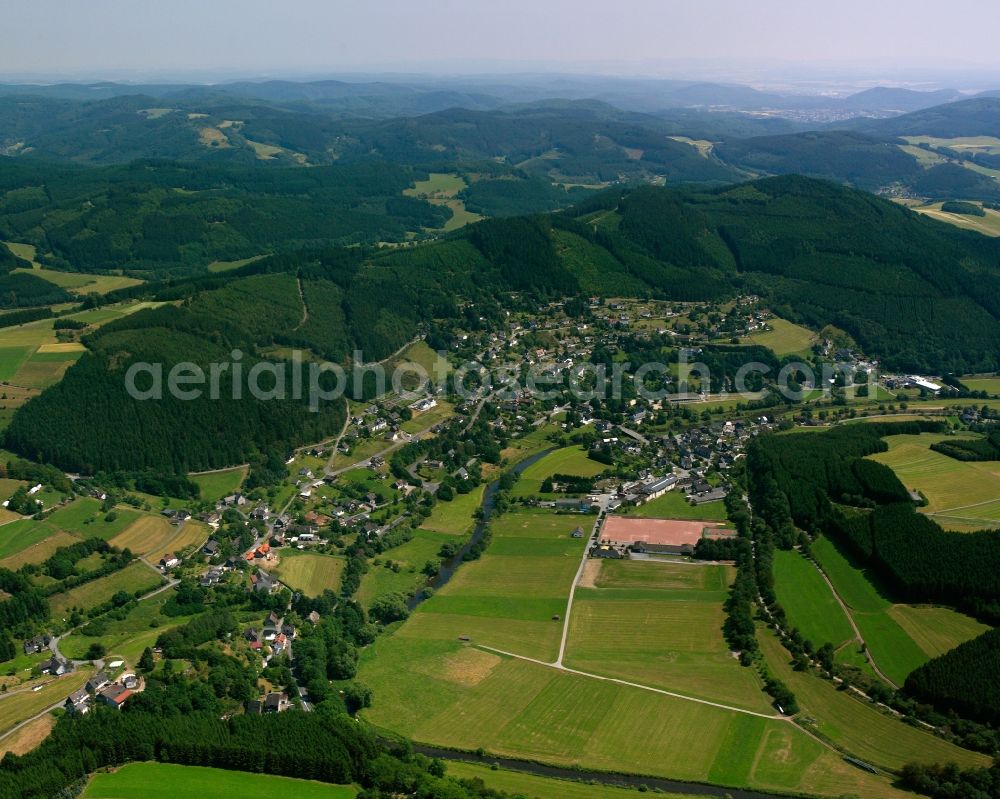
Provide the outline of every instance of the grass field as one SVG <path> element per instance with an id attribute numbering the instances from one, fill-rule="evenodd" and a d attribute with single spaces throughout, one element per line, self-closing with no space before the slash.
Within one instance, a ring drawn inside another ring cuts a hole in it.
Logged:
<path id="1" fill-rule="evenodd" d="M 767 331 L 755 332 L 747 338 L 750 343 L 766 347 L 774 352 L 778 356 L 808 352 L 816 337 L 814 333 L 806 328 L 777 317 L 773 317 L 767 321 L 767 325 L 773 329 Z"/>
<path id="2" fill-rule="evenodd" d="M 338 592 L 345 563 L 343 558 L 329 555 L 304 552 L 285 548 L 281 552 L 279 565 L 272 567 L 271 571 L 283 582 L 293 589 L 311 597 L 321 596 L 325 590 Z"/>
<path id="3" fill-rule="evenodd" d="M 608 563 L 612 568 L 608 581 L 597 575 L 594 588 L 577 588 L 564 663 L 572 668 L 625 680 L 764 713 L 773 712 L 755 671 L 740 666 L 723 638 L 725 589 L 734 573 L 726 566 L 646 561 Z M 603 571 L 602 561 L 590 561 L 586 568 Z"/>
<path id="4" fill-rule="evenodd" d="M 42 712 L 47 708 L 61 701 L 70 693 L 80 688 L 94 671 L 89 668 L 81 668 L 73 673 L 46 681 L 40 691 L 34 691 L 29 688 L 24 688 L 7 694 L 0 698 L 0 734 L 3 734 L 20 723 Z"/>
<path id="5" fill-rule="evenodd" d="M 206 524 L 189 518 L 181 525 L 177 526 L 167 523 L 173 532 L 169 538 L 148 550 L 146 557 L 154 565 L 158 564 L 160 559 L 169 554 L 175 554 L 182 556 L 190 554 L 193 549 L 201 547 L 209 538 L 212 529 Z"/>
<path id="6" fill-rule="evenodd" d="M 401 593 L 407 596 L 425 583 L 426 576 L 420 571 L 428 561 L 439 559 L 439 551 L 444 543 L 455 543 L 455 535 L 448 533 L 436 532 L 419 528 L 409 542 L 385 551 L 378 559 L 379 565 L 372 564 L 367 572 L 362 578 L 361 586 L 356 594 L 356 600 L 366 609 L 376 597 L 392 593 Z"/>
<path id="7" fill-rule="evenodd" d="M 543 777 L 505 769 L 494 769 L 488 766 L 462 762 L 447 762 L 447 775 L 462 779 L 471 780 L 479 779 L 489 788 L 518 796 L 543 798 L 554 797 L 561 799 L 636 799 L 637 791 L 633 789 Z M 664 799 L 683 799 L 692 795 L 659 792 L 655 795 Z"/>
<path id="8" fill-rule="evenodd" d="M 984 764 L 985 756 L 961 749 L 927 732 L 917 729 L 881 712 L 870 704 L 857 700 L 814 674 L 794 671 L 789 664 L 790 657 L 771 631 L 759 626 L 758 639 L 769 667 L 776 676 L 787 684 L 795 694 L 802 710 L 799 716 L 813 720 L 812 727 L 859 758 L 883 768 L 898 769 L 909 762 L 936 763 L 955 762 L 967 767 Z"/>
<path id="9" fill-rule="evenodd" d="M 409 624 L 410 629 L 430 639 L 456 640 L 460 635 L 471 636 L 476 642 L 524 655 L 549 660 L 556 658 L 563 625 L 552 619 L 565 613 L 566 600 L 585 545 L 585 539 L 573 539 L 570 534 L 579 522 L 573 517 L 535 512 L 510 512 L 491 522 L 493 540 L 487 552 L 481 559 L 462 566 L 451 580 L 430 600 L 421 605 Z"/>
<path id="10" fill-rule="evenodd" d="M 740 786 L 807 792 L 812 795 L 903 797 L 884 780 L 858 771 L 787 722 L 756 717 L 551 669 L 538 664 L 506 658 L 447 639 L 433 640 L 408 631 L 419 612 L 390 637 L 381 639 L 363 653 L 360 678 L 374 689 L 376 700 L 365 716 L 378 726 L 394 730 L 422 742 L 471 750 L 481 746 L 493 754 L 565 765 Z M 558 792 L 541 796 L 563 796 Z"/>
<path id="11" fill-rule="evenodd" d="M 567 765 L 714 782 L 837 796 L 844 794 L 896 796 L 884 781 L 859 772 L 785 721 L 767 719 L 566 672 L 487 651 L 478 644 L 545 660 L 555 657 L 562 626 L 551 617 L 565 613 L 565 597 L 579 561 L 583 540 L 567 538 L 573 518 L 534 512 L 507 513 L 493 523 L 493 541 L 482 559 L 462 566 L 450 582 L 422 605 L 392 634 L 363 651 L 359 678 L 374 689 L 376 701 L 365 714 L 374 724 L 426 743 L 472 750 L 481 746 L 492 753 Z M 632 564 L 637 568 L 666 568 L 659 580 L 627 566 L 612 567 L 604 587 L 612 601 L 649 601 L 649 594 L 671 593 L 658 585 L 674 585 L 678 596 L 701 592 L 721 609 L 726 572 L 669 564 Z M 697 644 L 718 650 L 720 617 L 686 626 L 675 612 L 671 629 L 698 628 L 684 631 L 690 653 Z M 650 645 L 639 640 L 641 625 L 633 625 L 635 646 Z M 581 589 L 581 603 L 591 602 L 590 591 Z M 459 636 L 471 637 L 471 645 L 463 644 Z M 679 568 L 692 568 L 692 574 L 676 572 Z"/>
<path id="12" fill-rule="evenodd" d="M 975 231 L 993 237 L 1000 236 L 1000 212 L 990 209 L 984 209 L 985 215 L 979 216 L 946 212 L 942 210 L 943 203 L 938 202 L 926 205 L 914 206 L 912 210 L 929 217 L 943 221 L 961 228 Z"/>
<path id="13" fill-rule="evenodd" d="M 357 789 L 351 786 L 340 786 L 299 779 L 194 766 L 146 762 L 128 764 L 113 771 L 94 774 L 82 795 L 83 799 L 228 799 L 237 795 L 243 799 L 272 799 L 276 796 L 285 796 L 297 799 L 351 799 L 357 795 Z"/>
<path id="14" fill-rule="evenodd" d="M 415 413 L 411 419 L 403 422 L 400 426 L 405 432 L 414 433 L 427 429 L 452 416 L 454 412 L 454 405 L 438 398 L 436 407 L 424 412 Z M 385 442 L 379 442 L 383 448 L 390 445 Z"/>
<path id="15" fill-rule="evenodd" d="M 81 630 L 66 636 L 60 641 L 60 649 L 64 656 L 76 659 L 83 659 L 89 646 L 96 641 L 102 643 L 108 652 L 134 665 L 145 647 L 154 645 L 156 638 L 165 631 L 184 623 L 191 617 L 183 616 L 168 617 L 162 614 L 162 608 L 176 593 L 174 589 L 168 589 L 150 598 L 137 603 L 123 619 L 108 619 L 103 622 L 103 628 L 99 636 L 86 635 Z"/>
<path id="16" fill-rule="evenodd" d="M 929 515 L 945 528 L 963 531 L 1000 526 L 1000 462 L 962 462 L 930 450 L 930 445 L 945 438 L 942 434 L 890 436 L 885 439 L 890 451 L 870 456 L 874 460 L 890 466 L 907 488 L 919 490 L 928 499 L 928 505 L 920 510 Z"/>
<path id="17" fill-rule="evenodd" d="M 55 724 L 56 720 L 52 714 L 47 714 L 27 724 L 19 730 L 0 739 L 0 760 L 9 752 L 16 755 L 22 755 L 33 750 L 47 738 Z"/>
<path id="18" fill-rule="evenodd" d="M 414 186 L 403 191 L 404 195 L 414 197 L 422 197 L 435 204 L 449 207 L 453 213 L 452 218 L 444 225 L 443 230 L 449 232 L 480 220 L 481 216 L 467 210 L 463 201 L 455 196 L 468 185 L 462 176 L 452 173 L 429 173 L 429 179 L 422 181 L 417 181 Z"/>
<path id="19" fill-rule="evenodd" d="M 828 642 L 837 648 L 843 643 L 855 637 L 848 619 L 820 573 L 811 562 L 797 552 L 778 550 L 774 554 L 775 591 L 779 602 L 786 612 L 790 624 L 799 629 L 804 638 L 812 642 L 817 648 Z"/>
<path id="20" fill-rule="evenodd" d="M 418 367 L 409 374 L 401 373 L 400 380 L 404 389 L 413 390 L 423 381 L 416 378 L 429 378 L 433 383 L 438 384 L 453 370 L 446 358 L 442 358 L 422 340 L 408 346 L 392 364 L 393 370 L 400 369 L 408 371 Z M 443 379 L 435 379 L 440 375 Z"/>
<path id="21" fill-rule="evenodd" d="M 42 562 L 52 555 L 57 549 L 78 543 L 80 539 L 62 531 L 55 531 L 35 543 L 21 549 L 0 559 L 0 567 L 16 571 L 22 566 L 29 563 L 37 564 Z M 0 527 L 0 541 L 4 535 L 4 527 Z"/>
<path id="22" fill-rule="evenodd" d="M 55 510 L 46 520 L 50 525 L 85 538 L 100 537 L 110 541 L 143 515 L 140 512 L 131 508 L 114 508 L 112 520 L 108 520 L 109 514 L 103 511 L 99 500 L 84 497 L 76 500 Z"/>
<path id="23" fill-rule="evenodd" d="M 255 256 L 250 258 L 228 261 L 214 261 L 208 264 L 208 271 L 215 273 L 220 272 L 224 272 L 234 270 L 242 267 L 260 258 L 262 256 Z"/>
<path id="24" fill-rule="evenodd" d="M 486 484 L 482 484 L 467 494 L 456 494 L 454 499 L 450 501 L 438 501 L 434 507 L 430 516 L 421 524 L 421 529 L 456 535 L 464 535 L 470 533 L 474 525 L 473 513 L 481 506 Z"/>
<path id="25" fill-rule="evenodd" d="M 131 594 L 148 591 L 162 583 L 162 579 L 143 563 L 133 562 L 124 569 L 114 573 L 83 584 L 66 592 L 55 594 L 50 599 L 53 619 L 61 619 L 73 608 L 87 609 L 99 605 L 108 600 L 120 590 Z"/>
<path id="26" fill-rule="evenodd" d="M 513 490 L 514 495 L 526 496 L 539 493 L 544 480 L 556 474 L 573 475 L 583 477 L 593 477 L 602 473 L 608 468 L 605 464 L 589 458 L 586 451 L 581 446 L 570 446 L 553 451 L 524 470 Z"/>
<path id="27" fill-rule="evenodd" d="M 403 191 L 404 195 L 414 197 L 435 198 L 439 199 L 452 198 L 468 186 L 465 180 L 461 175 L 451 173 L 429 173 L 428 180 L 416 181 L 413 187 Z"/>
<path id="28" fill-rule="evenodd" d="M 7 558 L 37 545 L 58 532 L 56 528 L 44 522 L 39 522 L 32 519 L 16 519 L 0 526 L 0 558 Z"/>
<path id="29" fill-rule="evenodd" d="M 188 477 L 200 487 L 202 499 L 214 502 L 225 496 L 235 493 L 241 486 L 247 475 L 247 466 L 238 468 L 190 475 Z"/>
<path id="30" fill-rule="evenodd" d="M 626 515 L 642 518 L 663 518 L 714 521 L 724 521 L 728 518 L 724 502 L 720 501 L 696 505 L 692 505 L 687 501 L 683 492 L 675 489 L 658 498 L 634 508 L 620 509 L 616 512 L 625 511 Z"/>
<path id="31" fill-rule="evenodd" d="M 983 632 L 986 628 L 965 615 L 946 608 L 900 606 L 879 592 L 863 571 L 857 569 L 827 538 L 820 538 L 813 546 L 813 552 L 849 609 L 877 665 L 894 682 L 901 685 L 911 671 L 936 656 Z"/>
<path id="32" fill-rule="evenodd" d="M 981 376 L 979 377 L 964 377 L 960 380 L 972 390 L 979 391 L 985 391 L 992 395 L 996 395 L 1000 394 L 1000 377 L 996 376 Z"/>
<path id="33" fill-rule="evenodd" d="M 54 270 L 45 268 L 36 261 L 36 248 L 29 244 L 7 242 L 8 248 L 17 256 L 31 262 L 32 268 L 15 269 L 14 272 L 31 273 L 67 290 L 74 294 L 84 294 L 95 293 L 104 294 L 117 289 L 138 285 L 142 280 L 118 275 L 101 275 Z"/>

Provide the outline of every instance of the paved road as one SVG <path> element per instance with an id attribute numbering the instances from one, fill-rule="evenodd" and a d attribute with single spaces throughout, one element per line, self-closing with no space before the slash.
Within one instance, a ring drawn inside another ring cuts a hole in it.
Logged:
<path id="1" fill-rule="evenodd" d="M 603 515 L 603 511 L 597 517 L 586 541 L 579 566 L 572 583 L 567 602 L 560 645 L 557 658 L 552 665 L 558 668 L 563 668 L 563 660 L 568 638 L 570 621 L 576 588 L 581 578 L 588 560 L 593 537 L 597 530 Z"/>

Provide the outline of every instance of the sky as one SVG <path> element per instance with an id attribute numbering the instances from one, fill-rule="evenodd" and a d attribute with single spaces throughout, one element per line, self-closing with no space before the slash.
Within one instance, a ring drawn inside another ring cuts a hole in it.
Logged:
<path id="1" fill-rule="evenodd" d="M 538 71 L 585 71 L 666 76 L 700 70 L 714 73 L 863 70 L 923 69 L 929 73 L 980 69 L 1000 72 L 1000 52 L 995 35 L 1000 28 L 1000 4 L 994 0 L 965 0 L 952 10 L 929 0 L 723 0 L 398 0 L 36 0 L 3 4 L 4 45 L 0 50 L 0 78 L 35 75 L 94 77 L 274 76 L 352 71 L 399 71 L 448 73 Z"/>

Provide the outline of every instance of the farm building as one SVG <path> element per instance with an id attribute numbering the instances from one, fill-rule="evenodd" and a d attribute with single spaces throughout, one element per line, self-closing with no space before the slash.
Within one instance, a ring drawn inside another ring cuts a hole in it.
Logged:
<path id="1" fill-rule="evenodd" d="M 629 547 L 639 551 L 666 554 L 691 554 L 699 540 L 703 538 L 713 538 L 732 533 L 719 524 L 685 520 L 633 518 L 621 516 L 609 515 L 602 525 L 600 536 L 600 544 L 615 547 Z"/>

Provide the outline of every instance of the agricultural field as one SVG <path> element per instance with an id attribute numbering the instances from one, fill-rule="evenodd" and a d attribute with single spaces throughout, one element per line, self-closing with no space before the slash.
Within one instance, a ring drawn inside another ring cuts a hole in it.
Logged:
<path id="1" fill-rule="evenodd" d="M 983 209 L 985 216 L 979 216 L 946 212 L 942 210 L 942 201 L 923 205 L 911 206 L 914 211 L 932 218 L 949 223 L 958 227 L 978 232 L 988 236 L 1000 236 L 1000 212 L 990 209 Z"/>
<path id="2" fill-rule="evenodd" d="M 854 567 L 829 539 L 821 538 L 813 546 L 813 552 L 851 613 L 876 664 L 896 685 L 901 685 L 910 672 L 932 658 L 980 634 L 987 629 L 963 614 L 946 608 L 900 606 L 879 592 L 863 571 Z"/>
<path id="3" fill-rule="evenodd" d="M 962 383 L 969 387 L 972 391 L 985 391 L 992 395 L 1000 395 L 1000 377 L 996 376 L 978 376 L 974 377 L 965 377 L 961 378 Z"/>
<path id="4" fill-rule="evenodd" d="M 58 533 L 56 528 L 44 522 L 40 522 L 33 519 L 19 519 L 0 525 L 0 559 L 5 559 L 40 544 L 48 538 Z"/>
<path id="5" fill-rule="evenodd" d="M 748 337 L 748 342 L 771 349 L 778 356 L 802 353 L 807 353 L 816 339 L 816 335 L 808 329 L 777 317 L 773 317 L 766 322 L 772 330 L 755 332 Z"/>
<path id="6" fill-rule="evenodd" d="M 56 594 L 50 597 L 53 618 L 57 620 L 64 617 L 74 608 L 87 609 L 101 604 L 112 598 L 118 591 L 124 591 L 130 594 L 142 593 L 153 589 L 162 583 L 162 578 L 142 562 L 134 562 L 125 568 L 106 576 L 82 584 L 68 591 Z"/>
<path id="7" fill-rule="evenodd" d="M 100 501 L 85 496 L 55 510 L 46 520 L 50 525 L 85 538 L 98 537 L 108 540 L 115 537 L 141 516 L 140 512 L 130 508 L 116 508 L 110 512 L 104 512 Z"/>
<path id="8" fill-rule="evenodd" d="M 562 615 L 584 542 L 567 537 L 574 518 L 536 512 L 509 512 L 493 523 L 493 541 L 481 560 L 464 565 L 447 585 L 426 601 L 393 633 L 363 651 L 358 678 L 373 688 L 377 700 L 365 714 L 372 723 L 426 743 L 470 750 L 481 746 L 491 753 L 566 765 L 734 785 L 743 785 L 837 796 L 845 794 L 897 796 L 885 781 L 856 770 L 785 720 L 770 717 L 773 711 L 756 715 L 557 669 L 542 663 L 556 656 L 562 625 L 551 618 Z M 611 571 L 603 589 L 621 600 L 648 601 L 648 595 L 671 592 L 659 584 L 675 584 L 677 592 L 702 592 L 721 608 L 726 572 L 679 573 L 652 580 L 627 568 Z M 521 657 L 506 656 L 487 647 L 515 653 Z M 587 589 L 581 589 L 582 602 L 588 602 Z M 654 569 L 665 564 L 641 564 Z"/>
<path id="9" fill-rule="evenodd" d="M 521 496 L 539 494 L 544 480 L 556 474 L 573 475 L 583 477 L 595 477 L 609 468 L 604 464 L 590 458 L 582 447 L 574 445 L 555 450 L 531 465 L 522 472 L 518 481 L 513 490 L 513 494 Z"/>
<path id="10" fill-rule="evenodd" d="M 33 750 L 46 739 L 55 725 L 56 719 L 52 714 L 46 714 L 25 725 L 15 732 L 0 738 L 0 760 L 8 753 L 16 755 L 23 755 Z"/>
<path id="11" fill-rule="evenodd" d="M 456 494 L 452 501 L 438 501 L 435 505 L 430 516 L 421 525 L 420 529 L 453 535 L 465 535 L 471 532 L 475 522 L 473 516 L 474 512 L 481 506 L 486 485 L 482 484 L 466 494 Z"/>
<path id="12" fill-rule="evenodd" d="M 489 788 L 519 796 L 534 797 L 553 797 L 557 796 L 561 799 L 636 799 L 636 790 L 605 785 L 545 777 L 501 768 L 496 769 L 480 764 L 448 761 L 447 766 L 447 775 L 465 780 L 479 779 Z M 683 799 L 692 795 L 659 792 L 655 795 L 661 799 Z"/>
<path id="13" fill-rule="evenodd" d="M 167 524 L 173 531 L 171 536 L 154 548 L 150 548 L 146 557 L 153 565 L 158 564 L 159 560 L 169 554 L 176 554 L 181 557 L 190 554 L 192 550 L 200 548 L 209 538 L 212 529 L 206 524 L 193 519 L 189 519 L 178 525 Z"/>
<path id="14" fill-rule="evenodd" d="M 14 273 L 31 273 L 67 290 L 71 293 L 82 295 L 93 293 L 104 294 L 114 290 L 140 284 L 142 280 L 118 275 L 100 275 L 48 269 L 36 261 L 37 254 L 35 246 L 23 243 L 6 242 L 8 249 L 17 256 L 32 263 L 31 269 L 23 268 L 15 269 Z"/>
<path id="15" fill-rule="evenodd" d="M 9 692 L 0 699 L 0 736 L 22 722 L 43 712 L 48 708 L 63 701 L 68 694 L 80 688 L 93 673 L 93 669 L 84 667 L 62 677 L 46 679 L 40 691 L 34 691 L 27 687 Z"/>
<path id="16" fill-rule="evenodd" d="M 43 345 L 21 363 L 11 380 L 14 384 L 28 388 L 43 389 L 60 381 L 67 369 L 78 360 L 84 350 L 82 345 Z M 61 349 L 52 349 L 57 347 L 64 347 Z"/>
<path id="17" fill-rule="evenodd" d="M 321 596 L 325 590 L 336 592 L 340 587 L 341 577 L 346 561 L 341 557 L 282 548 L 280 555 L 280 563 L 269 570 L 291 588 L 311 597 Z"/>
<path id="18" fill-rule="evenodd" d="M 442 229 L 447 233 L 480 220 L 482 216 L 467 210 L 463 201 L 457 197 L 458 193 L 469 186 L 464 177 L 453 173 L 429 173 L 428 179 L 423 181 L 416 181 L 413 187 L 402 191 L 405 196 L 424 198 L 433 204 L 447 206 L 452 210 L 453 216 L 447 221 Z"/>
<path id="19" fill-rule="evenodd" d="M 248 471 L 248 467 L 238 467 L 238 468 L 187 475 L 190 479 L 198 485 L 201 491 L 201 499 L 214 502 L 226 496 L 237 492 L 242 485 Z"/>
<path id="20" fill-rule="evenodd" d="M 855 637 L 849 621 L 818 569 L 808 560 L 797 552 L 778 550 L 774 554 L 775 591 L 779 602 L 784 609 L 791 625 L 799 629 L 805 639 L 811 641 L 817 648 L 826 643 L 831 643 L 835 649 Z"/>
<path id="21" fill-rule="evenodd" d="M 724 501 L 719 501 L 695 505 L 690 504 L 682 491 L 675 489 L 651 501 L 634 508 L 623 508 L 616 512 L 624 511 L 626 515 L 641 518 L 664 518 L 685 520 L 724 521 L 728 518 Z"/>
<path id="22" fill-rule="evenodd" d="M 177 532 L 175 526 L 162 516 L 142 515 L 137 517 L 122 531 L 110 539 L 109 543 L 121 549 L 129 549 L 138 555 L 149 557 L 152 561 L 152 555 L 168 546 L 169 542 Z"/>
<path id="23" fill-rule="evenodd" d="M 919 510 L 935 519 L 942 527 L 959 531 L 967 531 L 1000 526 L 1000 462 L 962 462 L 929 449 L 931 444 L 947 437 L 942 434 L 889 436 L 885 440 L 889 447 L 888 452 L 875 454 L 870 458 L 891 467 L 906 487 L 920 491 L 928 500 L 927 506 Z"/>
<path id="24" fill-rule="evenodd" d="M 407 629 L 421 613 L 417 613 L 391 637 L 381 639 L 363 653 L 360 678 L 375 691 L 375 705 L 364 713 L 374 725 L 404 734 L 420 742 L 469 750 L 481 747 L 493 754 L 574 767 L 588 768 L 828 796 L 854 795 L 902 798 L 905 794 L 893 790 L 886 779 L 865 775 L 787 721 L 754 716 L 554 669 L 543 665 L 506 657 L 449 639 L 429 639 Z"/>
<path id="25" fill-rule="evenodd" d="M 246 799 L 272 799 L 276 796 L 287 796 L 296 799 L 353 799 L 359 791 L 352 786 L 343 786 L 264 774 L 233 771 L 203 767 L 150 762 L 124 764 L 113 771 L 97 773 L 93 776 L 82 794 L 83 799 L 225 799 L 236 796 Z"/>
<path id="26" fill-rule="evenodd" d="M 986 756 L 962 749 L 931 734 L 902 722 L 844 691 L 837 690 L 836 686 L 812 673 L 795 671 L 790 664 L 790 656 L 770 630 L 759 625 L 758 637 L 765 660 L 775 676 L 785 682 L 795 694 L 801 709 L 800 716 L 809 726 L 863 760 L 881 768 L 897 770 L 909 762 L 936 763 L 954 762 L 966 767 L 981 766 L 988 760 Z"/>
<path id="27" fill-rule="evenodd" d="M 29 399 L 38 394 L 40 390 L 7 384 L 0 387 L 0 430 L 5 429 L 9 424 L 16 410 Z"/>
<path id="28" fill-rule="evenodd" d="M 54 531 L 36 542 L 0 559 L 0 567 L 16 571 L 22 566 L 30 563 L 34 564 L 41 563 L 61 548 L 77 543 L 80 539 L 62 531 Z M 3 537 L 5 526 L 0 526 L 0 541 Z"/>
<path id="29" fill-rule="evenodd" d="M 734 573 L 726 566 L 647 561 L 612 563 L 611 587 L 600 578 L 604 563 L 596 559 L 587 563 L 586 571 L 597 572 L 592 587 L 581 587 L 576 590 L 564 663 L 573 669 L 620 679 L 766 714 L 774 712 L 755 672 L 738 664 L 723 637 L 725 590 Z M 699 591 L 697 585 L 712 586 Z"/>
<path id="30" fill-rule="evenodd" d="M 475 642 L 535 658 L 553 661 L 557 654 L 563 625 L 553 618 L 564 614 L 569 591 L 585 546 L 585 539 L 572 539 L 571 534 L 579 522 L 575 517 L 535 512 L 510 512 L 491 522 L 493 539 L 488 551 L 481 559 L 462 566 L 451 580 L 417 610 L 408 626 L 429 639 L 455 640 L 460 635 L 470 636 Z"/>

